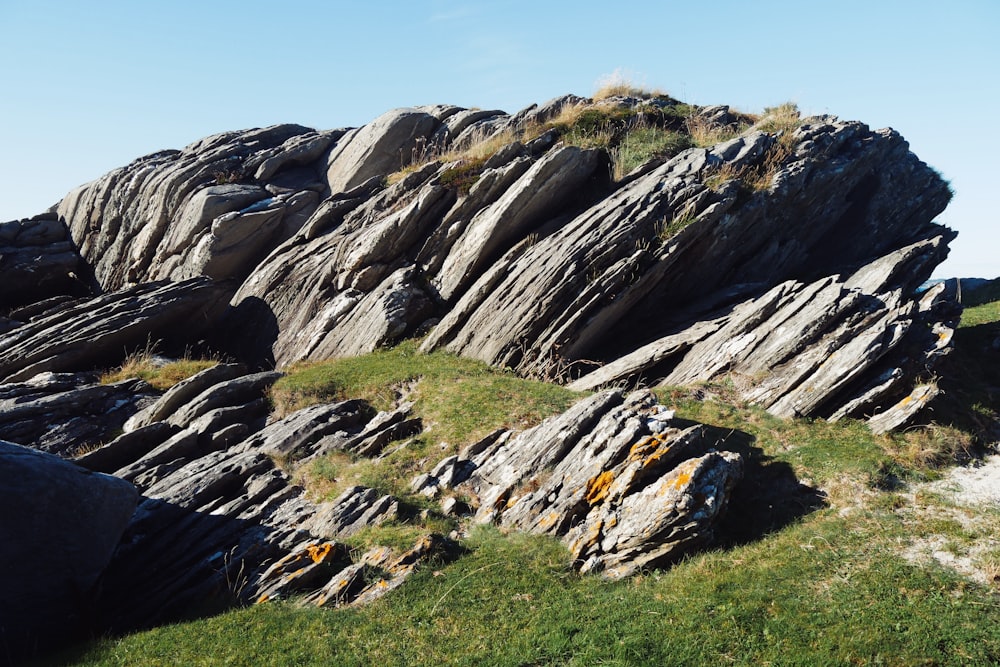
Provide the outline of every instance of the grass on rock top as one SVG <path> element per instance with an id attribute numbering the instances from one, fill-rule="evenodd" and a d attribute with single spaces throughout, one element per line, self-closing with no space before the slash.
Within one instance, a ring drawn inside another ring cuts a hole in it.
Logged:
<path id="1" fill-rule="evenodd" d="M 147 353 L 131 354 L 120 367 L 108 371 L 101 375 L 100 380 L 101 384 L 109 384 L 127 379 L 136 378 L 144 380 L 159 391 L 165 391 L 182 381 L 202 371 L 219 363 L 219 360 L 186 358 L 159 364 L 153 355 Z"/>
<path id="2" fill-rule="evenodd" d="M 522 379 L 510 372 L 493 368 L 484 363 L 440 351 L 429 354 L 418 353 L 419 341 L 410 340 L 390 349 L 379 350 L 366 356 L 296 364 L 272 388 L 272 401 L 280 415 L 317 403 L 361 397 L 380 410 L 392 409 L 402 393 L 415 403 L 414 412 L 423 419 L 425 432 L 436 440 L 455 445 L 470 443 L 501 427 L 523 428 L 537 424 L 546 417 L 563 411 L 583 394 L 556 385 Z"/>
<path id="3" fill-rule="evenodd" d="M 361 484 L 392 495 L 417 508 L 433 509 L 434 505 L 409 490 L 411 478 L 431 469 L 438 461 L 499 428 L 527 428 L 566 409 L 583 394 L 552 384 L 518 378 L 510 372 L 494 369 L 483 363 L 442 352 L 422 354 L 417 351 L 418 341 L 410 341 L 360 357 L 297 364 L 272 388 L 271 397 L 279 416 L 315 403 L 355 398 L 367 399 L 377 410 L 392 410 L 400 400 L 414 401 L 413 413 L 423 421 L 422 434 L 387 447 L 383 456 L 373 459 L 334 452 L 295 473 L 314 498 L 331 500 L 351 486 Z"/>

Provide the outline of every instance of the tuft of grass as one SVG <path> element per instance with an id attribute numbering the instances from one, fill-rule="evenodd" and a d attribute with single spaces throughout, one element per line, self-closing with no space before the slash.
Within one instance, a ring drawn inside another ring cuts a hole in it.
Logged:
<path id="1" fill-rule="evenodd" d="M 787 132 L 796 129 L 802 124 L 801 115 L 797 105 L 792 102 L 786 102 L 778 106 L 765 108 L 759 121 L 755 124 L 754 128 L 763 132 L 774 133 Z"/>
<path id="2" fill-rule="evenodd" d="M 106 372 L 99 377 L 100 384 L 108 384 L 132 378 L 139 378 L 145 381 L 158 390 L 165 391 L 182 381 L 206 369 L 218 364 L 219 360 L 207 359 L 192 359 L 188 358 L 162 363 L 148 351 L 130 354 L 120 367 Z"/>
<path id="3" fill-rule="evenodd" d="M 655 126 L 646 126 L 637 128 L 627 133 L 621 141 L 611 152 L 615 179 L 620 180 L 635 169 L 655 158 L 669 158 L 694 145 L 691 138 L 685 133 L 665 129 Z"/>
<path id="4" fill-rule="evenodd" d="M 656 89 L 652 89 L 633 83 L 630 75 L 621 69 L 617 69 L 610 74 L 603 76 L 598 80 L 597 87 L 591 98 L 596 102 L 615 97 L 635 97 L 643 99 L 665 98 L 669 99 L 667 93 Z"/>
<path id="5" fill-rule="evenodd" d="M 674 216 L 669 219 L 665 219 L 657 226 L 657 237 L 661 243 L 665 243 L 691 224 L 697 219 L 697 215 L 690 212 L 685 212 Z"/>
<path id="6" fill-rule="evenodd" d="M 794 151 L 795 141 L 791 133 L 783 133 L 770 146 L 760 160 L 751 164 L 737 165 L 728 163 L 710 173 L 704 180 L 705 186 L 718 192 L 727 182 L 734 180 L 740 181 L 741 190 L 750 194 L 767 190 L 771 187 L 775 175 L 783 166 Z"/>
<path id="7" fill-rule="evenodd" d="M 484 157 L 480 158 L 470 158 L 462 161 L 454 167 L 450 167 L 441 172 L 440 181 L 443 186 L 457 189 L 461 195 L 467 195 L 482 173 L 484 164 L 487 158 Z"/>
<path id="8" fill-rule="evenodd" d="M 736 138 L 746 130 L 746 126 L 732 126 L 713 123 L 700 115 L 691 115 L 686 118 L 685 123 L 686 130 L 695 146 L 704 148 Z"/>

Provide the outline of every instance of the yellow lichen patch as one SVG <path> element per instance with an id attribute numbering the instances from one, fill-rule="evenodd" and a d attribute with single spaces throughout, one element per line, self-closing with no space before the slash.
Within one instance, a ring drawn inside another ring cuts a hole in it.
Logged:
<path id="1" fill-rule="evenodd" d="M 560 515 L 556 512 L 551 512 L 539 520 L 539 525 L 541 528 L 546 530 L 550 528 L 555 525 Z"/>
<path id="2" fill-rule="evenodd" d="M 699 463 L 699 459 L 691 459 L 686 461 L 672 471 L 657 495 L 661 495 L 671 490 L 680 491 L 692 481 L 693 475 Z"/>
<path id="3" fill-rule="evenodd" d="M 691 474 L 682 471 L 672 483 L 676 489 L 680 489 L 691 481 Z"/>
<path id="4" fill-rule="evenodd" d="M 903 407 L 907 405 L 913 400 L 911 395 L 909 395 L 905 397 L 898 403 L 899 407 Z"/>
<path id="5" fill-rule="evenodd" d="M 650 450 L 655 450 L 656 447 L 663 444 L 664 440 L 657 433 L 644 438 L 631 447 L 628 458 L 629 461 L 635 461 L 643 459 L 649 454 Z"/>
<path id="6" fill-rule="evenodd" d="M 614 473 L 611 471 L 604 471 L 587 481 L 585 498 L 589 505 L 594 505 L 607 497 L 611 485 L 614 480 Z"/>
<path id="7" fill-rule="evenodd" d="M 270 598 L 271 597 L 267 594 L 263 594 L 257 599 L 256 604 L 261 604 L 267 602 Z"/>
<path id="8" fill-rule="evenodd" d="M 652 466 L 670 451 L 672 447 L 668 444 L 668 437 L 664 434 L 654 434 L 645 438 L 632 446 L 627 461 L 632 462 L 639 461 L 643 470 Z"/>
<path id="9" fill-rule="evenodd" d="M 314 563 L 321 563 L 332 553 L 334 546 L 331 542 L 318 545 L 310 545 L 306 548 L 309 556 Z"/>

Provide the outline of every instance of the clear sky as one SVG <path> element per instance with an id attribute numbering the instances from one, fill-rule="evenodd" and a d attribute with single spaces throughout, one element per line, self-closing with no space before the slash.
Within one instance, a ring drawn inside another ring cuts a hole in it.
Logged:
<path id="1" fill-rule="evenodd" d="M 618 70 L 634 81 L 696 104 L 729 104 L 747 112 L 793 100 L 806 113 L 829 113 L 900 131 L 916 154 L 949 180 L 957 196 L 939 220 L 961 232 L 936 276 L 1000 276 L 1000 229 L 994 198 L 1000 174 L 1000 129 L 993 116 L 1000 108 L 1000 0 L 715 0 L 601 2 L 544 0 L 276 1 L 0 0 L 0 222 L 41 213 L 74 187 L 147 153 L 182 146 L 214 132 L 292 122 L 322 129 L 361 125 L 393 107 L 443 103 L 513 111 L 564 93 L 591 94 L 602 77 Z"/>

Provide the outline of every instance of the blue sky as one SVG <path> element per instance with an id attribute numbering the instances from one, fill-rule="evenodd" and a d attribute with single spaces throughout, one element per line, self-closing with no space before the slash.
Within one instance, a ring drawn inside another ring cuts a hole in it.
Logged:
<path id="1" fill-rule="evenodd" d="M 829 113 L 900 131 L 914 152 L 950 181 L 957 196 L 939 220 L 961 232 L 936 276 L 1000 276 L 1000 226 L 992 195 L 997 188 L 1000 130 L 992 117 L 1000 107 L 1000 0 L 728 1 L 597 2 L 412 0 L 405 2 L 289 2 L 182 0 L 167 2 L 0 0 L 0 221 L 41 213 L 72 188 L 146 153 L 185 145 L 214 132 L 290 121 L 318 128 L 357 126 L 394 107 L 439 103 L 513 110 L 566 93 L 591 94 L 602 76 L 622 71 L 636 83 L 662 89 L 689 103 L 730 105 L 750 112 L 791 100 L 807 113 Z"/>

